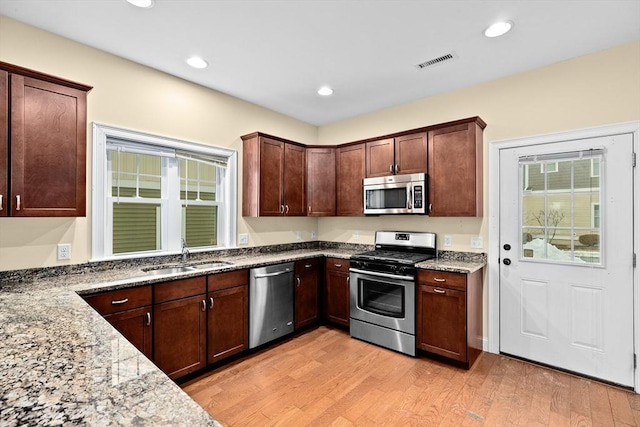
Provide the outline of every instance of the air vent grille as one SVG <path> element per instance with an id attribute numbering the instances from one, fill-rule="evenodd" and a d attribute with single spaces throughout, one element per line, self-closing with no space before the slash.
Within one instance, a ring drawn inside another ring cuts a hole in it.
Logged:
<path id="1" fill-rule="evenodd" d="M 445 55 L 435 58 L 426 61 L 416 65 L 416 68 L 421 69 L 423 69 L 440 64 L 451 61 L 457 58 L 457 56 L 454 51 Z"/>

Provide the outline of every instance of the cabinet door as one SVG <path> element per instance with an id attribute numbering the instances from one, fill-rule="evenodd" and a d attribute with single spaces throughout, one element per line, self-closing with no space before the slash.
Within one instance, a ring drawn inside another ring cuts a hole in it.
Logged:
<path id="1" fill-rule="evenodd" d="M 130 342 L 151 360 L 152 354 L 153 332 L 152 323 L 151 306 L 148 306 L 104 316 L 105 319 Z"/>
<path id="2" fill-rule="evenodd" d="M 326 263 L 324 297 L 324 317 L 326 321 L 339 325 L 349 327 L 350 312 L 349 277 L 349 261 L 335 258 L 327 258 Z"/>
<path id="3" fill-rule="evenodd" d="M 428 156 L 428 163 L 429 177 L 428 181 L 429 191 L 430 216 L 449 216 L 466 217 L 482 216 L 482 131 L 476 123 L 467 123 L 429 131 Z"/>
<path id="4" fill-rule="evenodd" d="M 295 329 L 299 329 L 318 321 L 319 313 L 319 271 L 318 267 L 319 259 L 313 259 L 311 260 L 305 260 L 296 262 L 294 270 L 295 270 Z"/>
<path id="5" fill-rule="evenodd" d="M 368 142 L 366 144 L 366 177 L 375 177 L 392 175 L 395 173 L 394 144 L 394 138 Z"/>
<path id="6" fill-rule="evenodd" d="M 396 174 L 427 173 L 427 134 L 424 132 L 416 134 L 408 135 L 395 138 L 395 159 L 397 166 Z"/>
<path id="7" fill-rule="evenodd" d="M 0 217 L 8 216 L 8 181 L 9 177 L 8 172 L 8 162 L 9 112 L 9 100 L 8 96 L 9 92 L 8 74 L 5 70 L 0 70 Z"/>
<path id="8" fill-rule="evenodd" d="M 466 319 L 466 292 L 424 285 L 418 285 L 417 328 L 417 344 L 418 348 L 453 359 L 463 362 L 467 362 Z"/>
<path id="9" fill-rule="evenodd" d="M 206 307 L 205 294 L 192 297 L 154 305 L 154 363 L 171 378 L 175 379 L 206 366 Z"/>
<path id="10" fill-rule="evenodd" d="M 11 216 L 86 216 L 86 186 L 86 93 L 79 90 L 23 76 L 12 74 L 10 78 L 11 84 Z"/>
<path id="11" fill-rule="evenodd" d="M 307 151 L 307 216 L 335 216 L 336 212 L 336 188 L 335 149 L 331 148 L 309 148 Z"/>
<path id="12" fill-rule="evenodd" d="M 337 216 L 363 216 L 363 210 L 364 201 L 363 190 L 363 180 L 365 176 L 365 144 L 358 144 L 349 146 L 338 148 L 336 152 L 336 175 L 337 197 Z"/>
<path id="13" fill-rule="evenodd" d="M 207 302 L 209 306 L 208 315 L 208 338 L 207 343 L 208 363 L 213 363 L 238 353 L 248 348 L 248 287 L 244 285 L 209 293 Z"/>
<path id="14" fill-rule="evenodd" d="M 306 158 L 305 154 L 306 148 L 290 144 L 285 144 L 285 167 L 283 179 L 284 193 L 285 215 L 292 216 L 306 216 L 305 182 Z"/>
<path id="15" fill-rule="evenodd" d="M 279 216 L 283 214 L 284 206 L 283 181 L 284 167 L 284 144 L 285 143 L 260 136 L 260 216 Z"/>

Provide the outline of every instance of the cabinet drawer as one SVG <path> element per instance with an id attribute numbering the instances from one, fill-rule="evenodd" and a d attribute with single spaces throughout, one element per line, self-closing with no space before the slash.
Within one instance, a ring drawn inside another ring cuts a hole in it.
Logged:
<path id="1" fill-rule="evenodd" d="M 87 297 L 84 299 L 97 311 L 103 315 L 119 312 L 149 305 L 152 303 L 152 298 L 151 285 L 136 287 L 108 292 Z"/>
<path id="2" fill-rule="evenodd" d="M 207 280 L 207 288 L 208 292 L 220 290 L 248 284 L 248 270 L 244 269 L 241 270 L 224 273 L 208 275 Z"/>
<path id="3" fill-rule="evenodd" d="M 348 274 L 350 266 L 350 261 L 345 259 L 335 258 L 326 258 L 326 269 L 334 271 L 342 271 Z"/>
<path id="4" fill-rule="evenodd" d="M 187 279 L 177 280 L 163 283 L 155 284 L 153 289 L 154 299 L 156 304 L 169 301 L 207 293 L 206 292 L 206 276 Z"/>
<path id="5" fill-rule="evenodd" d="M 294 270 L 295 274 L 298 275 L 304 274 L 305 271 L 311 271 L 318 270 L 319 258 L 314 258 L 312 259 L 300 260 L 295 263 Z"/>
<path id="6" fill-rule="evenodd" d="M 427 284 L 439 287 L 466 291 L 467 288 L 466 283 L 467 275 L 460 273 L 454 273 L 431 270 L 418 270 L 418 284 Z"/>

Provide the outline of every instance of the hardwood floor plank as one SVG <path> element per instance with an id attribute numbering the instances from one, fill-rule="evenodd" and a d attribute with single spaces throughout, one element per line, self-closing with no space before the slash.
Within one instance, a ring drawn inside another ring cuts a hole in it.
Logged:
<path id="1" fill-rule="evenodd" d="M 509 426 L 550 427 L 563 426 L 640 426 L 640 398 L 635 394 L 591 380 L 584 379 L 500 355 L 483 353 L 469 371 L 423 357 L 413 358 L 351 338 L 342 330 L 320 327 L 224 366 L 182 386 L 192 398 L 219 420 L 229 426 L 437 426 L 441 427 L 456 426 L 478 427 Z"/>

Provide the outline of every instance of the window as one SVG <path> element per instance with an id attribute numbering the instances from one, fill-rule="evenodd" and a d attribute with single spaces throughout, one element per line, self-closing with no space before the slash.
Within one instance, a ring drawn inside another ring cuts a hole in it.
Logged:
<path id="1" fill-rule="evenodd" d="M 94 188 L 93 193 L 92 260 L 162 255 L 180 253 L 183 238 L 190 250 L 205 250 L 235 246 L 237 190 L 236 175 L 237 151 L 192 143 L 94 124 L 93 175 Z"/>

